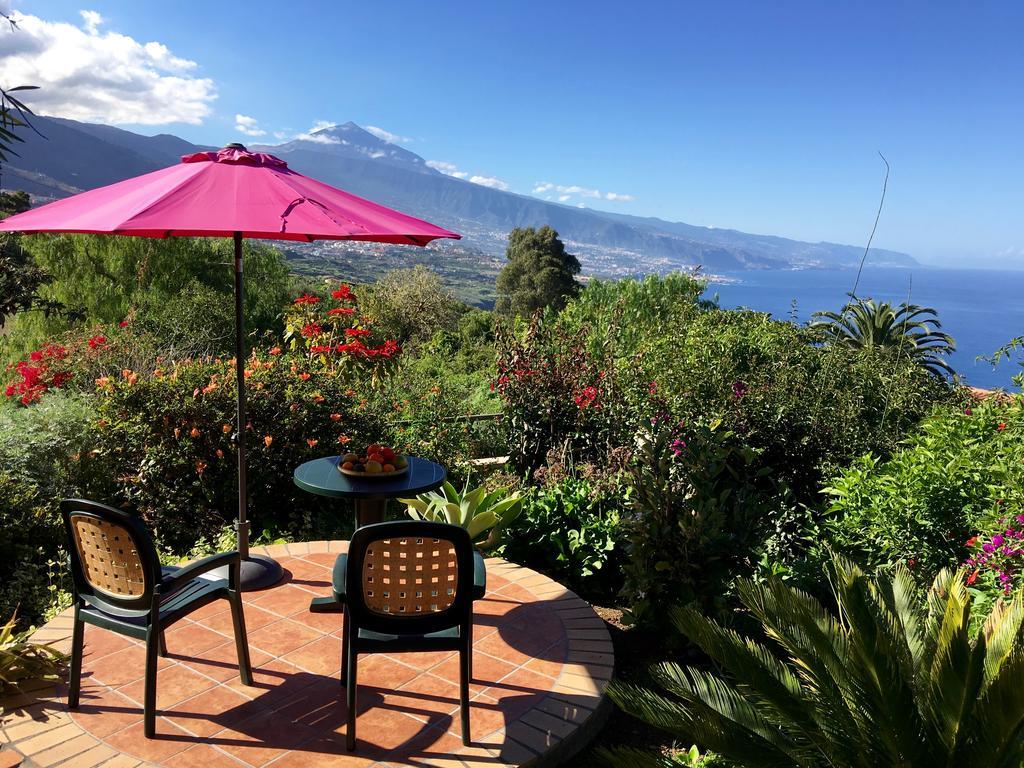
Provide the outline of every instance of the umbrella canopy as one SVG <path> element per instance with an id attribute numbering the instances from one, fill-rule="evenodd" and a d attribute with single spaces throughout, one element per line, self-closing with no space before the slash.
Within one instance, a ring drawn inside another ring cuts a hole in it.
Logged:
<path id="1" fill-rule="evenodd" d="M 0 223 L 0 231 L 112 234 L 151 237 L 186 236 L 218 237 L 240 233 L 247 238 L 310 241 L 320 239 L 350 240 L 422 245 L 438 238 L 460 238 L 458 234 L 359 197 L 290 170 L 286 162 L 270 154 L 248 152 L 238 145 L 219 150 L 185 155 L 177 165 L 86 192 L 10 217 Z"/>
<path id="2" fill-rule="evenodd" d="M 321 239 L 365 241 L 423 246 L 437 238 L 461 238 L 458 234 L 356 196 L 290 170 L 285 162 L 269 154 L 251 153 L 238 143 L 222 149 L 183 156 L 180 164 L 63 199 L 0 221 L 0 232 L 109 234 L 161 238 L 175 236 L 230 237 L 234 239 L 237 409 L 235 436 L 238 448 L 238 544 L 242 559 L 241 588 L 256 589 L 276 583 L 282 574 L 280 565 L 266 557 L 249 557 L 247 510 L 246 457 L 245 348 L 244 344 L 242 238 L 311 241 Z"/>

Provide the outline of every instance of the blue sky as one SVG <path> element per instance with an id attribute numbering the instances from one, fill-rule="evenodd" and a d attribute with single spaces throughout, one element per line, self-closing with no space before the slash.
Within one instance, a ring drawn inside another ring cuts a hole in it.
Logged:
<path id="1" fill-rule="evenodd" d="M 109 68 L 94 61 L 87 77 L 50 84 L 51 111 L 82 109 L 144 133 L 170 132 L 198 142 L 219 144 L 239 138 L 235 115 L 251 117 L 264 142 L 306 131 L 318 121 L 353 121 L 403 136 L 408 150 L 529 195 L 542 181 L 557 187 L 546 191 L 597 208 L 811 240 L 863 243 L 871 229 L 884 168 L 876 153 L 880 149 L 892 163 L 889 191 L 875 245 L 906 251 L 928 263 L 1024 267 L 1024 7 L 1022 3 L 777 2 L 665 3 L 557 2 L 219 2 L 111 0 L 14 0 L 13 10 L 42 19 L 55 60 L 67 41 L 58 22 L 69 23 L 98 39 L 90 56 L 119 56 Z M 88 89 L 110 87 L 98 72 L 122 73 L 125 90 L 137 86 L 142 112 L 118 112 L 101 98 L 87 106 Z M 128 40 L 164 45 L 142 49 L 164 80 L 139 75 L 124 48 Z M 152 107 L 168 87 L 181 94 L 179 114 Z M 7 34 L 0 37 L 0 75 L 5 46 L 13 45 Z"/>

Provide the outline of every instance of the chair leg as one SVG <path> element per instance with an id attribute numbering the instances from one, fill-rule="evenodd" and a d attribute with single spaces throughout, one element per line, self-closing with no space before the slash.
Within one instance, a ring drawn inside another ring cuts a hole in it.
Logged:
<path id="1" fill-rule="evenodd" d="M 144 734 L 147 739 L 155 737 L 156 695 L 157 674 L 159 635 L 161 630 L 154 628 L 150 628 L 146 640 L 145 676 L 144 689 Z"/>
<path id="2" fill-rule="evenodd" d="M 78 707 L 79 703 L 82 661 L 84 652 L 84 624 L 79 617 L 79 607 L 76 603 L 74 614 L 71 665 L 69 673 L 69 682 L 68 705 L 69 709 L 74 709 Z"/>
<path id="3" fill-rule="evenodd" d="M 346 618 L 343 622 L 342 635 L 341 669 L 340 678 L 340 683 L 343 687 L 346 683 L 347 675 L 347 671 L 349 640 L 349 623 L 347 620 L 347 609 L 346 612 Z"/>
<path id="4" fill-rule="evenodd" d="M 346 694 L 347 714 L 346 747 L 349 752 L 355 750 L 356 742 L 356 710 L 357 704 L 356 699 L 358 654 L 354 649 L 351 640 L 348 644 L 346 666 Z"/>
<path id="5" fill-rule="evenodd" d="M 469 640 L 464 640 L 459 652 L 460 660 L 460 699 L 461 731 L 463 744 L 468 746 L 471 742 L 470 717 L 469 684 L 471 676 L 471 645 Z"/>
<path id="6" fill-rule="evenodd" d="M 251 669 L 251 664 L 242 604 L 240 592 L 236 590 L 229 590 L 229 599 L 231 607 L 233 624 L 239 668 L 241 682 L 245 685 L 252 685 L 253 681 Z"/>
<path id="7" fill-rule="evenodd" d="M 160 630 L 159 635 L 159 656 L 166 658 L 168 654 L 166 643 L 166 639 L 164 630 Z"/>

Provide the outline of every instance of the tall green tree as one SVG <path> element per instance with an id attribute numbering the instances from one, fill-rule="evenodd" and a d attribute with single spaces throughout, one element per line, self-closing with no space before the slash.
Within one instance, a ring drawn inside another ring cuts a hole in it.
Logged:
<path id="1" fill-rule="evenodd" d="M 384 274 L 376 284 L 361 289 L 360 302 L 361 311 L 372 319 L 376 328 L 388 338 L 394 339 L 404 346 L 410 343 L 418 344 L 428 341 L 439 331 L 451 331 L 458 327 L 459 317 L 468 310 L 443 284 L 439 275 L 426 266 L 418 265 L 412 268 L 391 270 Z"/>
<path id="2" fill-rule="evenodd" d="M 940 330 L 942 326 L 935 309 L 905 302 L 898 305 L 866 299 L 855 299 L 846 304 L 840 312 L 818 312 L 813 315 L 812 327 L 821 328 L 830 342 L 860 348 L 893 349 L 913 360 L 932 373 L 939 376 L 956 374 L 943 358 L 955 350 L 955 343 L 952 337 Z"/>
<path id="3" fill-rule="evenodd" d="M 0 237 L 0 326 L 11 315 L 31 309 L 41 309 L 48 313 L 59 307 L 57 303 L 41 299 L 39 293 L 42 286 L 49 282 L 50 278 L 46 271 L 38 266 L 23 246 L 21 236 L 3 233 Z M 29 210 L 31 198 L 23 191 L 0 192 L 0 219 Z"/>
<path id="4" fill-rule="evenodd" d="M 531 228 L 516 228 L 510 233 L 507 254 L 508 262 L 499 275 L 496 286 L 498 295 L 496 310 L 503 314 L 526 316 L 549 306 L 560 311 L 568 299 L 579 293 L 580 285 L 575 279 L 582 269 L 577 257 L 567 252 L 555 229 L 545 225 L 539 229 Z"/>

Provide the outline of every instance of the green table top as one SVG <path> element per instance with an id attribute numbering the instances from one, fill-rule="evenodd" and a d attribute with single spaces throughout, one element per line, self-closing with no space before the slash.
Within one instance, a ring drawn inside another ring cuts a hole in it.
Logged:
<path id="1" fill-rule="evenodd" d="M 446 479 L 446 470 L 440 465 L 425 459 L 408 457 L 409 471 L 403 475 L 386 479 L 372 480 L 345 476 L 337 468 L 340 456 L 330 456 L 306 462 L 295 469 L 293 479 L 299 488 L 318 495 L 337 498 L 366 499 L 381 499 L 409 497 L 439 488 Z"/>

